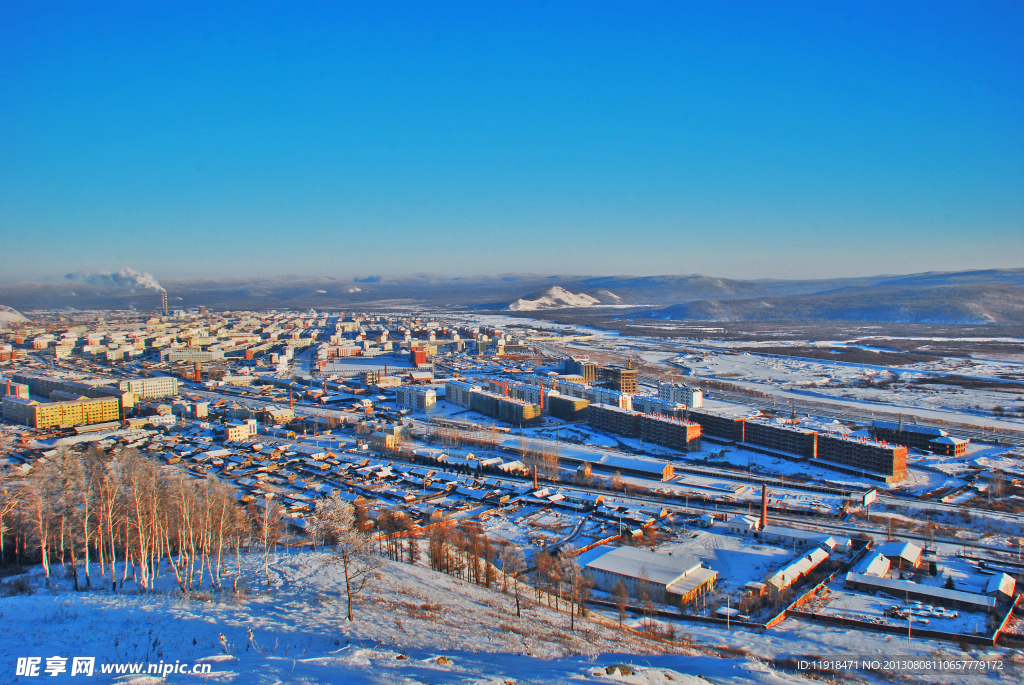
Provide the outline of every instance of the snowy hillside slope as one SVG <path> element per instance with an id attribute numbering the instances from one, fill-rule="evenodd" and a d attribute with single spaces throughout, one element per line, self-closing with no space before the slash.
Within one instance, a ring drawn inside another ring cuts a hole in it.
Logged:
<path id="1" fill-rule="evenodd" d="M 513 596 L 436 573 L 422 566 L 388 562 L 382 570 L 386 577 L 357 604 L 354 623 L 347 622 L 342 572 L 336 567 L 323 567 L 321 553 L 284 551 L 270 556 L 271 589 L 266 587 L 261 554 L 243 556 L 242 594 L 212 591 L 207 584 L 185 596 L 178 590 L 171 573 L 164 569 L 154 592 L 140 593 L 129 579 L 117 594 L 100 585 L 98 564 L 93 565 L 94 590 L 73 592 L 70 579 L 54 580 L 54 589 L 43 589 L 38 569 L 29 574 L 36 594 L 0 597 L 0 651 L 7 657 L 0 667 L 0 683 L 38 682 L 37 678 L 14 676 L 18 657 L 67 657 L 95 656 L 96 677 L 84 680 L 67 672 L 51 678 L 40 671 L 46 682 L 115 682 L 143 685 L 196 682 L 272 685 L 287 683 L 396 683 L 507 685 L 573 683 L 653 683 L 795 685 L 809 682 L 805 677 L 771 668 L 771 659 L 790 655 L 897 654 L 955 658 L 962 656 L 956 645 L 926 640 L 897 644 L 892 636 L 789 619 L 769 632 L 678 622 L 675 645 L 618 629 L 615 616 L 594 611 L 570 631 L 568 614 L 534 602 L 532 592 L 525 587 L 523 617 L 516 618 Z M 102 665 L 159 664 L 209 664 L 210 672 L 201 679 L 189 674 L 163 677 L 100 673 Z M 901 682 L 970 685 L 977 675 L 956 672 L 904 678 Z M 1010 650 L 977 650 L 976 658 L 1006 660 L 1009 680 L 1020 676 Z M 608 674 L 608 667 L 628 663 L 634 675 Z M 860 684 L 862 674 L 850 674 L 843 682 Z"/>
<path id="2" fill-rule="evenodd" d="M 543 309 L 565 308 L 572 307 L 588 307 L 602 303 L 599 299 L 583 293 L 575 294 L 559 286 L 553 286 L 532 299 L 520 298 L 508 306 L 509 311 L 533 311 Z"/>
<path id="3" fill-rule="evenodd" d="M 139 593 L 130 581 L 116 594 L 105 588 L 75 593 L 69 580 L 60 580 L 54 589 L 0 599 L 0 651 L 9 658 L 0 671 L 12 676 L 16 657 L 92 656 L 97 664 L 132 663 L 210 663 L 208 679 L 220 683 L 562 683 L 568 681 L 646 683 L 704 683 L 693 675 L 711 676 L 720 683 L 797 683 L 796 678 L 775 676 L 765 664 L 736 658 L 724 659 L 690 650 L 690 654 L 663 654 L 666 645 L 639 636 L 620 633 L 609 619 L 586 620 L 571 632 L 567 614 L 525 598 L 522 619 L 515 616 L 514 597 L 414 566 L 390 562 L 384 567 L 385 578 L 356 606 L 355 623 L 346 621 L 343 575 L 337 567 L 323 565 L 320 552 L 282 553 L 271 556 L 272 589 L 267 590 L 259 553 L 243 559 L 244 579 L 250 594 L 219 593 L 207 587 L 183 597 L 169 572 L 163 574 L 154 593 Z M 606 675 L 604 667 L 621 663 L 632 664 L 635 676 Z M 164 681 L 120 675 L 119 682 L 152 683 Z M 78 681 L 65 673 L 46 682 Z M 33 571 L 33 582 L 41 587 L 41 576 Z M 109 682 L 115 675 L 100 675 L 98 680 Z M 192 676 L 170 676 L 172 683 Z M 100 586 L 97 565 L 92 580 Z"/>

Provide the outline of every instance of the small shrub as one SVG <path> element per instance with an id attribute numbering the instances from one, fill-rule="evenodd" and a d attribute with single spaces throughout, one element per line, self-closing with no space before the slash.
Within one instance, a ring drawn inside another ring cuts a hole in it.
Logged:
<path id="1" fill-rule="evenodd" d="M 9 581 L 0 583 L 0 596 L 6 597 L 10 596 L 31 595 L 34 593 L 34 589 L 28 579 L 24 577 L 19 577 Z"/>

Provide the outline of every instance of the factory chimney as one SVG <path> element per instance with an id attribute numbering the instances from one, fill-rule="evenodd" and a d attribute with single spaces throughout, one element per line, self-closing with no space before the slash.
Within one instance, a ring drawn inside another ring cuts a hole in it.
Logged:
<path id="1" fill-rule="evenodd" d="M 194 365 L 194 372 L 195 382 L 201 382 L 201 362 L 195 360 Z"/>
<path id="2" fill-rule="evenodd" d="M 537 467 L 535 464 L 533 467 L 533 482 L 534 490 L 538 489 L 537 471 Z"/>
<path id="3" fill-rule="evenodd" d="M 540 412 L 543 417 L 544 411 L 544 387 L 542 382 L 539 387 L 540 387 Z"/>
<path id="4" fill-rule="evenodd" d="M 168 316 L 167 292 L 164 289 L 161 293 L 161 304 L 163 316 Z"/>
<path id="5" fill-rule="evenodd" d="M 291 388 L 290 390 L 289 388 L 289 406 L 292 411 L 294 410 L 294 401 Z"/>
<path id="6" fill-rule="evenodd" d="M 759 526 L 759 530 L 764 530 L 767 524 L 767 493 L 766 484 L 762 484 L 761 511 Z"/>

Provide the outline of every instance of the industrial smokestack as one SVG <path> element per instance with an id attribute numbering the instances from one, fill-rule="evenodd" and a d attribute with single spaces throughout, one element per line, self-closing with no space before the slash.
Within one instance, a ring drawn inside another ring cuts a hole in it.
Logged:
<path id="1" fill-rule="evenodd" d="M 194 378 L 196 382 L 201 382 L 201 362 L 195 360 L 194 365 Z"/>
<path id="2" fill-rule="evenodd" d="M 168 309 L 167 294 L 166 290 L 161 290 L 161 304 L 163 316 L 168 316 Z"/>
<path id="3" fill-rule="evenodd" d="M 294 410 L 294 401 L 292 391 L 293 390 L 289 389 L 289 406 L 291 410 Z"/>
<path id="4" fill-rule="evenodd" d="M 759 530 L 764 530 L 767 524 L 767 493 L 766 484 L 762 484 L 761 511 Z"/>
<path id="5" fill-rule="evenodd" d="M 535 490 L 539 489 L 538 488 L 537 472 L 537 468 L 535 464 L 533 467 L 533 485 Z"/>

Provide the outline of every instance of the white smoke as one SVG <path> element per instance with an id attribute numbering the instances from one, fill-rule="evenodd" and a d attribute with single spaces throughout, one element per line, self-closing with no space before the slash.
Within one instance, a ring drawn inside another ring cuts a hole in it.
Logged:
<path id="1" fill-rule="evenodd" d="M 160 292 L 166 291 L 152 274 L 137 271 L 126 267 L 115 273 L 105 272 L 91 272 L 81 269 L 65 275 L 65 279 L 69 281 L 78 282 L 105 288 L 125 289 L 134 292 L 139 289 L 150 289 Z"/>

